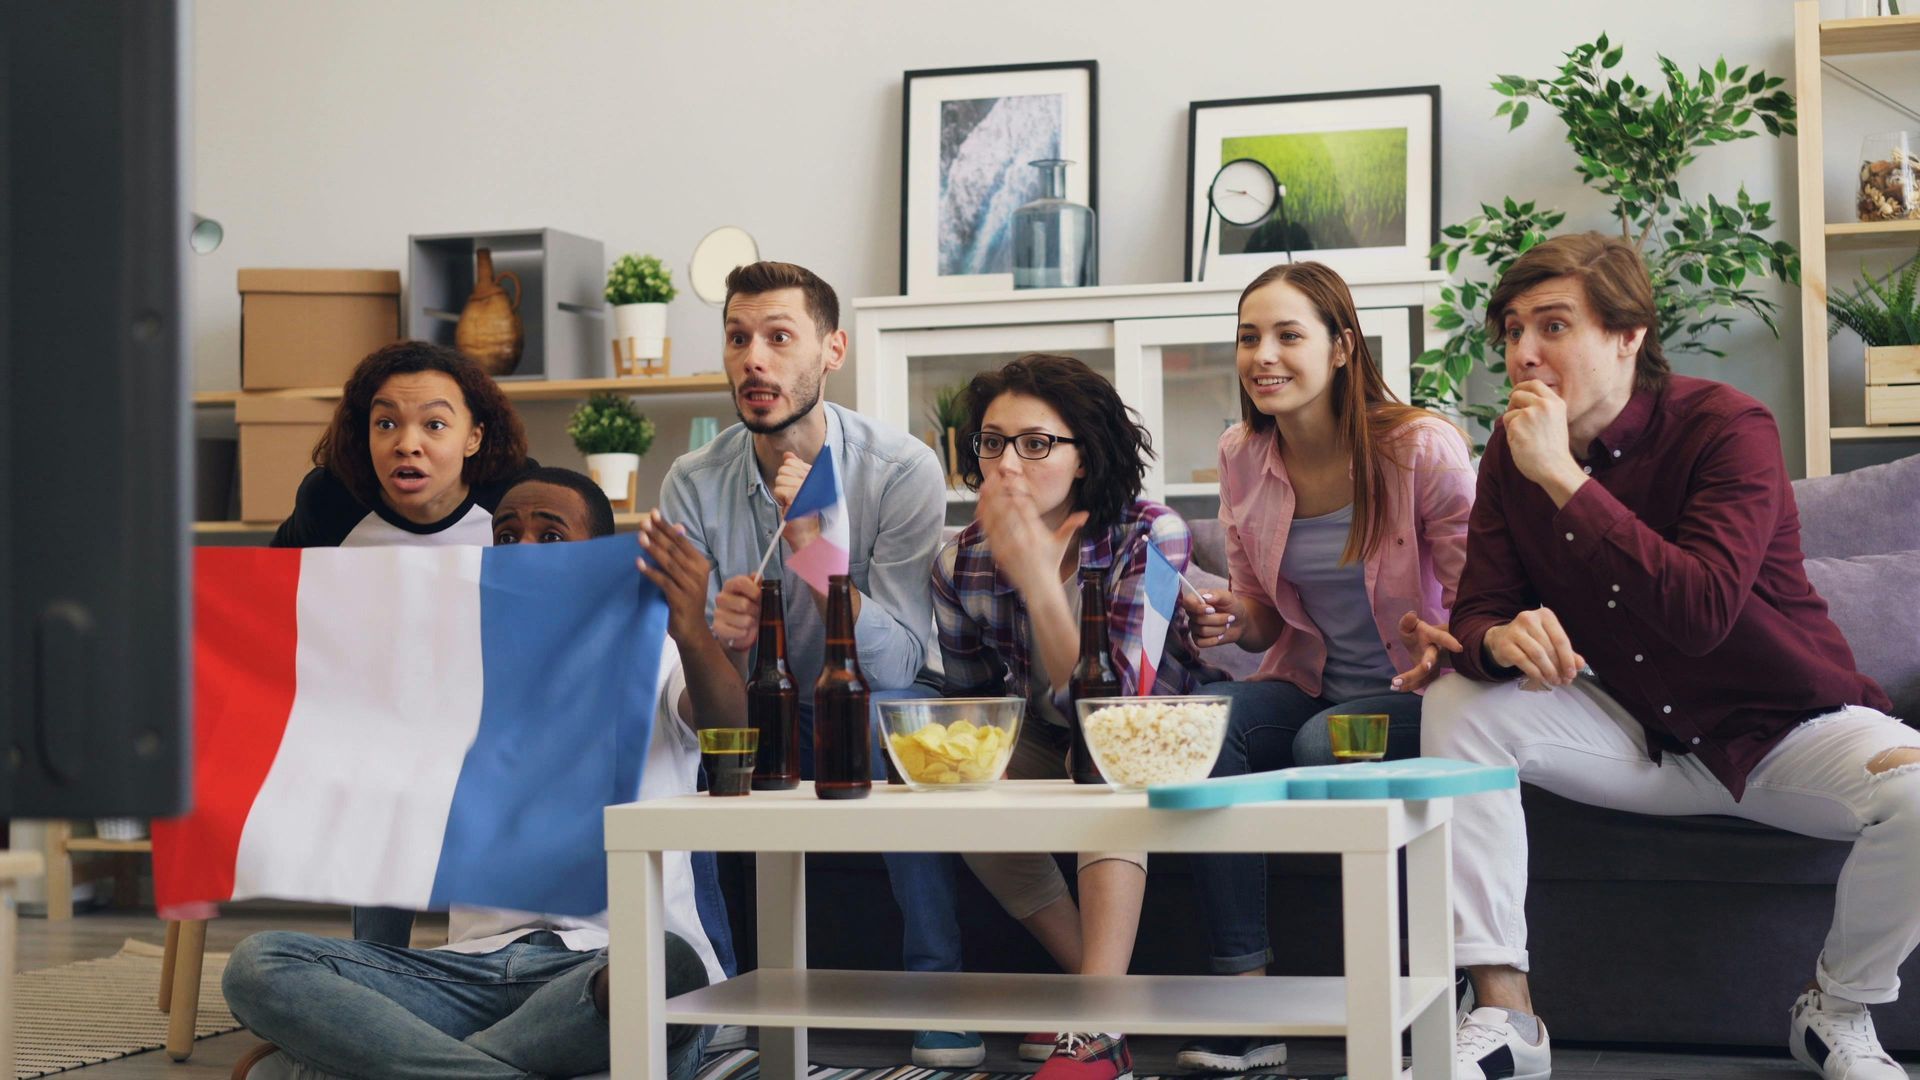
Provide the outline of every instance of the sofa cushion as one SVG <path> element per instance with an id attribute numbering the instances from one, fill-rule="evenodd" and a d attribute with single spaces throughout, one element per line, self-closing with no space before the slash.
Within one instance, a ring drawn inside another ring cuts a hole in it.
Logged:
<path id="1" fill-rule="evenodd" d="M 1895 715 L 1920 724 L 1920 549 L 1884 554 L 1871 554 L 1848 558 L 1808 558 L 1804 564 L 1811 584 L 1828 605 L 1831 616 L 1852 649 L 1858 670 L 1875 680 L 1893 700 Z"/>
<path id="2" fill-rule="evenodd" d="M 1920 516 L 1911 509 L 1920 505 L 1920 454 L 1888 463 L 1823 477 L 1794 481 L 1793 490 L 1799 513 L 1803 554 L 1808 557 L 1849 557 L 1920 549 Z"/>

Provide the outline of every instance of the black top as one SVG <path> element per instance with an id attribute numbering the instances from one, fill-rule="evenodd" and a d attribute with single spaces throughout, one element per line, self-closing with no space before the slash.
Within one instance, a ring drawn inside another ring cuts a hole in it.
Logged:
<path id="1" fill-rule="evenodd" d="M 276 530 L 270 547 L 305 547 L 469 544 L 488 547 L 491 543 L 491 514 L 519 474 L 491 484 L 471 487 L 467 498 L 447 516 L 427 525 L 406 520 L 380 500 L 370 507 L 358 500 L 333 473 L 316 466 L 301 482 L 292 514 Z M 525 463 L 526 470 L 539 467 L 531 457 Z"/>

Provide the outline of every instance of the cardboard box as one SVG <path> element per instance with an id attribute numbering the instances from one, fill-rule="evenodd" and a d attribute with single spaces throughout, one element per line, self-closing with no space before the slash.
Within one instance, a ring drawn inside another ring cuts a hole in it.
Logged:
<path id="1" fill-rule="evenodd" d="M 299 484 L 312 467 L 312 450 L 331 418 L 338 402 L 306 398 L 244 397 L 236 404 L 236 421 L 239 433 L 240 519 L 257 522 L 281 522 L 291 513 Z"/>
<path id="2" fill-rule="evenodd" d="M 242 312 L 241 381 L 243 389 L 253 390 L 340 386 L 357 363 L 371 352 L 400 338 L 400 277 L 397 271 L 371 270 L 242 269 L 237 276 Z"/>

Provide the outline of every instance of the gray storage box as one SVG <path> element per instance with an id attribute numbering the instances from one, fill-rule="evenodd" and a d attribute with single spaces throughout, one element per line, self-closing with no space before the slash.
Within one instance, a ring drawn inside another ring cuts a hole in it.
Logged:
<path id="1" fill-rule="evenodd" d="M 607 269 L 602 242 L 558 230 L 542 229 L 409 236 L 406 336 L 451 346 L 462 309 L 474 286 L 474 253 L 481 248 L 490 249 L 495 273 L 514 272 L 525 292 L 518 310 L 526 340 L 520 364 L 508 379 L 574 379 L 611 377 L 612 365 L 603 294 Z"/>

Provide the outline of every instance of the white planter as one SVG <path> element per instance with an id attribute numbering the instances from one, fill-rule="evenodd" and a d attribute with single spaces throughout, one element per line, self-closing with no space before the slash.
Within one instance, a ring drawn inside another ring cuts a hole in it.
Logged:
<path id="1" fill-rule="evenodd" d="M 614 339 L 631 348 L 633 357 L 640 359 L 660 359 L 664 355 L 667 305 L 663 303 L 640 303 L 614 306 L 613 311 Z"/>
<path id="2" fill-rule="evenodd" d="M 633 494 L 631 489 L 632 477 L 639 467 L 640 456 L 632 453 L 607 453 L 585 455 L 589 473 L 612 501 L 623 503 Z"/>

